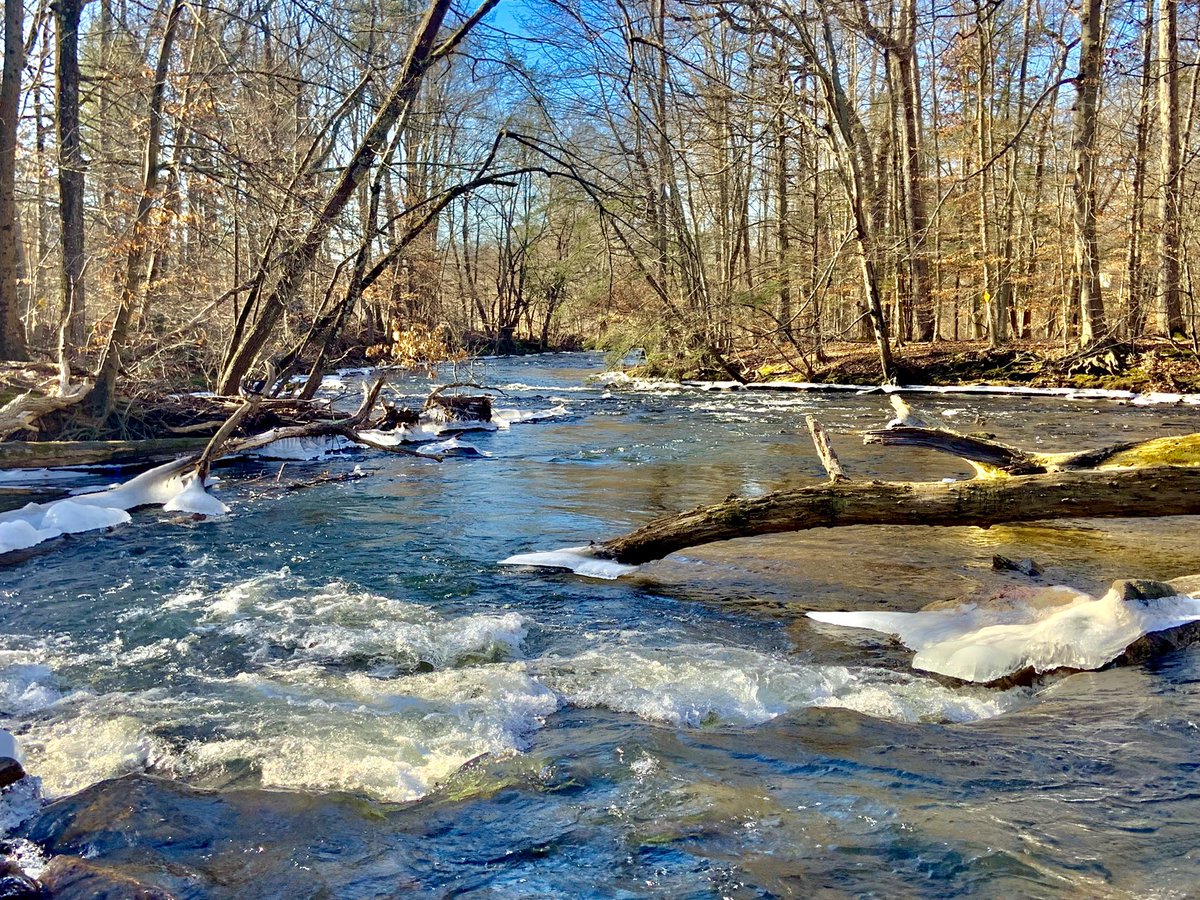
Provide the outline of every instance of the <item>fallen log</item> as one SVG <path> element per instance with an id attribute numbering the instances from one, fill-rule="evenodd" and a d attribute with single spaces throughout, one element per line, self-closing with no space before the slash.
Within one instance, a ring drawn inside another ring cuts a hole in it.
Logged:
<path id="1" fill-rule="evenodd" d="M 1143 441 L 1121 443 L 1093 450 L 1061 453 L 1034 453 L 991 440 L 941 429 L 925 427 L 900 426 L 868 432 L 864 435 L 864 443 L 891 446 L 912 446 L 950 454 L 968 461 L 985 477 L 1037 474 L 1056 471 L 1125 468 L 1148 465 L 1172 465 L 1185 466 L 1200 465 L 1200 434 L 1161 437 Z"/>
<path id="2" fill-rule="evenodd" d="M 866 525 L 978 526 L 1068 518 L 1098 518 L 1200 515 L 1200 466 L 1150 466 L 1125 470 L 1064 471 L 1004 479 L 981 479 L 959 482 L 845 482 L 777 492 L 757 498 L 736 498 L 683 513 L 661 517 L 625 535 L 591 546 L 589 555 L 631 565 L 645 563 L 689 547 L 738 538 L 811 529 Z"/>
<path id="3" fill-rule="evenodd" d="M 172 438 L 125 441 L 0 441 L 0 470 L 27 468 L 73 467 L 97 465 L 137 465 L 164 462 L 181 454 L 191 453 L 204 448 L 210 439 L 204 437 L 180 437 Z"/>

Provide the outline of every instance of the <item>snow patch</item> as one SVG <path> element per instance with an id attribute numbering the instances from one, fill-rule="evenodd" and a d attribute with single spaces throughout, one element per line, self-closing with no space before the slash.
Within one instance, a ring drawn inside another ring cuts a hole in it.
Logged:
<path id="1" fill-rule="evenodd" d="M 1113 590 L 1098 599 L 1063 588 L 1055 588 L 1056 596 L 1042 597 L 1036 603 L 1005 602 L 998 605 L 968 604 L 954 608 L 912 612 L 808 612 L 815 621 L 896 635 L 904 645 L 916 651 L 912 667 L 972 682 L 988 683 L 1029 668 L 1040 674 L 1062 668 L 1085 670 L 1099 669 L 1119 656 L 1131 644 L 1143 636 L 1200 620 L 1200 599 L 1183 595 L 1151 599 L 1124 600 Z M 1062 603 L 1064 591 L 1075 596 Z"/>
<path id="2" fill-rule="evenodd" d="M 537 567 L 569 570 L 579 575 L 609 580 L 613 580 L 636 571 L 639 567 L 597 557 L 594 548 L 589 546 L 579 546 L 550 551 L 536 552 L 514 555 L 500 561 L 500 565 Z"/>

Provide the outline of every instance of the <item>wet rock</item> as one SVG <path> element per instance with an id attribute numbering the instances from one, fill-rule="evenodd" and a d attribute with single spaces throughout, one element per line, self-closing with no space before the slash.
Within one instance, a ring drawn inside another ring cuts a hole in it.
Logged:
<path id="1" fill-rule="evenodd" d="M 0 757 L 0 789 L 10 786 L 25 777 L 25 771 L 18 761 L 10 757 Z"/>
<path id="2" fill-rule="evenodd" d="M 174 895 L 155 886 L 145 884 L 111 869 L 77 857 L 57 856 L 51 860 L 41 874 L 41 883 L 55 900 L 139 900 L 175 900 Z"/>
<path id="3" fill-rule="evenodd" d="M 39 900 L 46 896 L 38 882 L 28 876 L 18 867 L 7 860 L 0 860 L 0 900 Z"/>
<path id="4" fill-rule="evenodd" d="M 1028 558 L 1019 561 L 1000 555 L 993 555 L 992 568 L 996 571 L 1012 571 L 1031 577 L 1037 577 L 1043 574 L 1043 568 L 1033 560 Z"/>
<path id="5" fill-rule="evenodd" d="M 1179 595 L 1180 591 L 1169 583 L 1143 579 L 1127 579 L 1115 581 L 1110 589 L 1123 601 L 1149 600 L 1175 596 Z"/>

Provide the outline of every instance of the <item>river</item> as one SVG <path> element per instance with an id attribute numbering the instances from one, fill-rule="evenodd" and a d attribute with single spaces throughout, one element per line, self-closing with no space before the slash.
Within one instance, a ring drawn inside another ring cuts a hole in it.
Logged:
<path id="1" fill-rule="evenodd" d="M 496 565 L 505 556 L 611 536 L 661 513 L 821 478 L 803 416 L 817 415 L 852 477 L 935 479 L 969 474 L 957 460 L 918 451 L 863 446 L 856 434 L 892 416 L 884 395 L 611 390 L 585 382 L 604 362 L 593 354 L 482 361 L 468 374 L 508 390 L 501 404 L 537 411 L 565 402 L 568 416 L 465 438 L 492 457 L 435 461 L 374 454 L 285 469 L 284 477 L 364 467 L 367 478 L 288 492 L 273 487 L 278 462 L 223 470 L 229 517 L 196 522 L 149 510 L 112 533 L 73 536 L 0 570 L 0 725 L 18 734 L 52 804 L 26 829 L 51 852 L 81 854 L 188 898 L 961 896 L 1185 897 L 1200 883 L 1200 651 L 1189 649 L 1139 667 L 1075 675 L 1005 692 L 946 686 L 908 668 L 911 654 L 882 635 L 821 625 L 802 616 L 809 609 L 912 609 L 1021 581 L 990 569 L 993 553 L 1043 563 L 1043 581 L 1099 592 L 1116 577 L 1170 578 L 1198 571 L 1196 519 L 1098 521 L 948 529 L 850 528 L 739 541 L 686 551 L 615 582 Z M 1024 446 L 1063 450 L 1200 429 L 1200 410 L 1044 399 L 944 395 L 915 398 L 920 414 Z M 417 398 L 429 385 L 401 378 L 395 390 Z"/>

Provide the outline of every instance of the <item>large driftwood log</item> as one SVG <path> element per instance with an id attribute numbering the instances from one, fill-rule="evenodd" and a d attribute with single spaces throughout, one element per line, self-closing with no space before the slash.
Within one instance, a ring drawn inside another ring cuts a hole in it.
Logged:
<path id="1" fill-rule="evenodd" d="M 1064 471 L 1017 478 L 943 483 L 850 482 L 783 491 L 752 499 L 740 498 L 655 520 L 630 533 L 599 544 L 593 550 L 594 555 L 630 564 L 644 563 L 689 547 L 736 538 L 809 529 L 864 525 L 990 526 L 994 524 L 1068 518 L 1096 518 L 1200 515 L 1200 467 L 1156 466 L 1119 471 Z"/>
<path id="2" fill-rule="evenodd" d="M 1075 453 L 1038 454 L 981 438 L 929 427 L 902 402 L 894 404 L 899 415 L 886 430 L 867 432 L 864 442 L 920 447 L 953 454 L 969 461 L 983 477 L 970 481 L 947 483 L 848 482 L 837 465 L 834 483 L 774 493 L 756 499 L 730 498 L 722 503 L 659 518 L 627 534 L 591 547 L 592 555 L 628 564 L 642 564 L 688 547 L 749 536 L 852 525 L 910 525 L 975 526 L 1054 519 L 1200 515 L 1200 434 L 1164 437 Z M 832 452 L 815 420 L 809 422 L 818 451 L 828 470 Z"/>
<path id="3" fill-rule="evenodd" d="M 92 386 L 86 381 L 76 385 L 61 385 L 58 391 L 41 394 L 30 391 L 20 395 L 0 408 L 0 440 L 18 431 L 33 429 L 37 420 L 43 416 L 69 407 L 81 402 Z"/>

